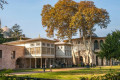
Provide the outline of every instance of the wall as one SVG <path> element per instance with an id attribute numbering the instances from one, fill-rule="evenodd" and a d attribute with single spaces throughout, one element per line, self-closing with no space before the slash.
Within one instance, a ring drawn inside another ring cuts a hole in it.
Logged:
<path id="1" fill-rule="evenodd" d="M 24 47 L 15 46 L 5 45 L 0 45 L 0 50 L 2 50 L 2 58 L 0 60 L 0 69 L 15 69 L 16 67 L 16 60 L 20 57 L 24 57 Z M 12 50 L 13 51 L 15 51 L 15 59 L 11 59 Z"/>

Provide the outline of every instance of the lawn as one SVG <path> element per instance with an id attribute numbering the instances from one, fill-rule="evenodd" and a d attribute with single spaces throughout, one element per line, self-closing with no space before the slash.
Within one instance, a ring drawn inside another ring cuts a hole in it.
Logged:
<path id="1" fill-rule="evenodd" d="M 120 72 L 120 66 L 111 66 L 113 67 L 109 66 L 107 66 L 103 67 L 99 68 L 101 67 L 92 68 L 82 69 L 77 70 L 65 71 L 53 72 L 39 73 L 30 74 L 22 75 L 20 76 L 25 76 L 38 78 L 42 78 L 57 79 L 64 79 L 79 80 L 81 76 L 82 77 L 89 77 L 90 78 L 94 76 L 100 76 L 104 75 L 108 73 L 115 72 Z M 36 70 L 38 69 L 34 69 L 32 71 Z"/>

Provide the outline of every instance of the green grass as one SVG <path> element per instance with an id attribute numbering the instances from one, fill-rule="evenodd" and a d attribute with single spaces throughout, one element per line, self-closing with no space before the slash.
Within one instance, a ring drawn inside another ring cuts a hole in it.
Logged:
<path id="1" fill-rule="evenodd" d="M 39 73 L 32 74 L 22 75 L 20 76 L 25 76 L 38 78 L 42 78 L 57 79 L 64 79 L 79 80 L 81 76 L 82 77 L 86 77 L 90 78 L 94 76 L 100 76 L 104 75 L 108 73 L 115 72 L 120 72 L 120 66 L 111 66 L 113 67 L 108 66 L 106 67 L 101 67 L 100 69 L 100 67 L 85 69 L 73 70 L 69 71 L 65 71 L 53 72 Z M 32 71 L 36 70 L 38 69 L 34 69 Z"/>

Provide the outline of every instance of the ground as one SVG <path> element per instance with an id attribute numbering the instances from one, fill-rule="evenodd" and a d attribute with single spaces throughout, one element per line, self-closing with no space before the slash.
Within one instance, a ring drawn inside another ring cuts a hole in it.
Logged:
<path id="1" fill-rule="evenodd" d="M 44 73 L 42 69 L 36 69 L 22 70 L 17 70 L 13 72 L 15 73 L 11 73 L 18 76 L 25 76 L 38 78 L 42 78 L 57 79 L 64 79 L 79 80 L 81 76 L 82 77 L 90 77 L 88 78 L 95 76 L 100 76 L 104 75 L 108 73 L 115 72 L 120 72 L 120 66 L 111 66 L 113 67 L 109 66 L 105 66 L 103 67 L 89 68 L 69 68 L 57 69 L 53 69 L 51 73 L 48 68 L 45 73 Z"/>

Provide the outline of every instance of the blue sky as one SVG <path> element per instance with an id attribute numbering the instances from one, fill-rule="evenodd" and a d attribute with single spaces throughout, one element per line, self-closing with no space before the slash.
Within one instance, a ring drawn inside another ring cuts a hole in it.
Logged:
<path id="1" fill-rule="evenodd" d="M 17 23 L 18 24 L 22 27 L 20 28 L 23 29 L 23 33 L 26 34 L 27 37 L 34 38 L 38 37 L 40 33 L 41 38 L 42 37 L 47 38 L 45 30 L 46 29 L 42 27 L 42 23 L 40 14 L 41 14 L 42 9 L 43 5 L 48 4 L 52 5 L 53 7 L 54 5 L 58 0 L 7 0 L 9 4 L 8 5 L 4 5 L 4 10 L 0 10 L 0 16 L 2 23 L 2 27 L 7 26 L 10 28 L 15 24 Z M 109 13 L 111 21 L 111 23 L 109 24 L 107 29 L 101 29 L 97 26 L 95 26 L 96 30 L 95 32 L 98 36 L 102 37 L 108 35 L 106 34 L 113 32 L 111 31 L 120 30 L 120 0 L 91 0 L 95 2 L 95 4 L 97 7 L 106 9 Z M 73 0 L 77 2 L 83 1 L 81 0 Z M 79 35 L 78 35 L 74 37 L 79 37 Z"/>

